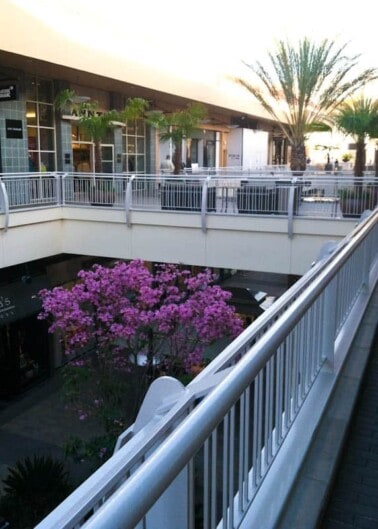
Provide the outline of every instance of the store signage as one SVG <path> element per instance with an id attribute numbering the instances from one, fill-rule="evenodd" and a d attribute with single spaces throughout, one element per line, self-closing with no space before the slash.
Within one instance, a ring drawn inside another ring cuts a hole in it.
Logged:
<path id="1" fill-rule="evenodd" d="M 22 139 L 23 135 L 22 120 L 17 120 L 7 119 L 5 120 L 6 130 L 6 138 L 17 139 Z"/>
<path id="2" fill-rule="evenodd" d="M 8 83 L 10 84 L 0 84 L 0 101 L 6 101 L 17 100 L 18 96 L 17 84 L 13 83 Z"/>
<path id="3" fill-rule="evenodd" d="M 2 320 L 6 320 L 15 316 L 15 312 L 16 308 L 14 303 L 11 297 L 8 297 L 0 295 L 0 323 Z"/>

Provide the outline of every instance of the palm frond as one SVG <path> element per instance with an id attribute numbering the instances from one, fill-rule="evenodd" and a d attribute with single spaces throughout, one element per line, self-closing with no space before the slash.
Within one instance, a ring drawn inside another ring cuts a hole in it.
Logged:
<path id="1" fill-rule="evenodd" d="M 286 123 L 293 136 L 300 136 L 311 127 L 311 123 L 325 120 L 344 100 L 367 83 L 378 78 L 378 71 L 373 68 L 367 69 L 356 76 L 352 77 L 352 71 L 358 64 L 359 55 L 349 57 L 344 54 L 347 43 L 337 49 L 333 41 L 325 39 L 318 44 L 312 42 L 307 38 L 303 38 L 295 48 L 289 41 L 278 41 L 275 51 L 268 54 L 271 68 L 269 69 L 258 62 L 254 65 L 248 65 L 257 77 L 262 87 L 239 78 L 237 82 L 249 90 L 269 114 L 275 119 L 286 119 Z"/>

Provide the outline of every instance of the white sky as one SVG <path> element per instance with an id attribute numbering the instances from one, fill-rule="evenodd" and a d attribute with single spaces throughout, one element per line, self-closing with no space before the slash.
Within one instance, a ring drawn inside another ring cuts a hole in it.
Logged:
<path id="1" fill-rule="evenodd" d="M 224 73 L 246 72 L 241 65 L 243 60 L 250 63 L 258 58 L 263 60 L 268 50 L 273 50 L 275 40 L 283 38 L 294 42 L 300 37 L 307 36 L 313 39 L 328 38 L 342 44 L 348 41 L 347 54 L 361 54 L 361 67 L 378 67 L 377 36 L 375 9 L 376 0 L 359 0 L 358 5 L 352 5 L 343 0 L 315 0 L 311 3 L 304 0 L 272 0 L 268 1 L 234 0 L 223 2 L 215 0 L 134 0 L 9 0 L 14 4 L 21 7 L 73 40 L 106 50 L 123 54 L 144 64 L 152 64 L 162 70 L 173 73 L 181 77 L 199 79 L 207 83 L 214 81 Z"/>

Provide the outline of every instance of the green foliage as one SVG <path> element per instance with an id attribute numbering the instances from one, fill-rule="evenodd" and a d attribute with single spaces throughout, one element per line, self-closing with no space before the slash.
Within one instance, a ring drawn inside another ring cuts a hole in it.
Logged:
<path id="1" fill-rule="evenodd" d="M 365 164 L 365 143 L 368 138 L 378 138 L 378 100 L 373 100 L 362 96 L 346 102 L 341 105 L 334 117 L 337 126 L 341 131 L 354 137 L 356 144 L 356 152 L 354 172 L 355 176 L 363 176 Z"/>
<path id="2" fill-rule="evenodd" d="M 147 121 L 158 128 L 160 132 L 160 139 L 163 141 L 167 141 L 171 139 L 175 143 L 191 136 L 195 129 L 197 129 L 200 123 L 206 116 L 206 111 L 203 105 L 196 103 L 191 103 L 184 109 L 165 114 L 159 112 L 151 113 Z"/>
<path id="3" fill-rule="evenodd" d="M 73 490 L 63 463 L 48 456 L 35 456 L 17 462 L 14 467 L 10 468 L 7 476 L 3 480 L 4 495 L 0 498 L 0 515 L 10 522 L 12 529 L 26 529 L 34 527 L 37 523 L 54 509 Z"/>
<path id="4" fill-rule="evenodd" d="M 178 174 L 181 162 L 181 153 L 182 141 L 185 139 L 190 140 L 193 133 L 199 127 L 202 120 L 204 120 L 207 114 L 204 105 L 197 103 L 191 103 L 184 109 L 165 114 L 160 112 L 152 112 L 146 121 L 159 129 L 160 140 L 164 142 L 172 140 L 175 146 L 175 153 L 174 157 L 175 173 Z"/>
<path id="5" fill-rule="evenodd" d="M 142 98 L 129 98 L 124 109 L 117 113 L 119 117 L 122 122 L 125 122 L 129 120 L 132 121 L 143 118 L 145 113 L 148 109 L 149 105 L 148 101 Z"/>
<path id="6" fill-rule="evenodd" d="M 355 140 L 357 141 L 361 138 L 365 139 L 368 135 L 371 139 L 378 137 L 378 100 L 373 100 L 362 96 L 358 98 L 348 101 L 342 104 L 335 115 L 335 120 L 336 124 L 342 132 L 354 136 Z"/>
<path id="7" fill-rule="evenodd" d="M 116 111 L 112 110 L 105 113 L 88 115 L 83 115 L 80 119 L 80 124 L 83 128 L 85 132 L 94 142 L 103 140 L 109 132 L 114 126 L 113 122 L 119 117 Z"/>
<path id="8" fill-rule="evenodd" d="M 71 457 L 73 461 L 80 464 L 88 461 L 93 467 L 94 470 L 103 464 L 106 460 L 110 458 L 113 453 L 116 440 L 118 435 L 124 430 L 120 428 L 117 436 L 113 433 L 105 434 L 101 436 L 97 436 L 93 437 L 89 440 L 84 440 L 76 436 L 72 436 L 65 444 L 64 448 L 66 457 Z"/>
<path id="9" fill-rule="evenodd" d="M 63 368 L 63 390 L 65 398 L 69 407 L 76 411 L 80 420 L 84 420 L 90 417 L 95 417 L 100 423 L 106 435 L 116 437 L 134 417 L 144 393 L 143 387 L 147 388 L 147 382 L 135 377 L 131 377 L 126 373 L 119 373 L 115 370 L 110 372 L 105 370 L 99 370 L 89 362 L 83 362 L 82 366 L 68 365 Z"/>
<path id="10" fill-rule="evenodd" d="M 369 68 L 354 76 L 350 74 L 357 65 L 359 56 L 349 57 L 345 55 L 346 44 L 336 49 L 333 41 L 326 39 L 317 44 L 304 37 L 295 48 L 290 42 L 279 41 L 275 51 L 269 54 L 270 66 L 265 66 L 259 62 L 254 65 L 248 65 L 256 76 L 258 83 L 252 83 L 243 79 L 235 79 L 238 83 L 245 87 L 259 102 L 269 115 L 275 119 L 291 145 L 293 150 L 291 166 L 293 170 L 305 170 L 305 151 L 304 147 L 305 135 L 318 123 L 329 124 L 333 113 L 345 99 L 355 93 L 368 82 L 378 77 L 377 69 Z"/>

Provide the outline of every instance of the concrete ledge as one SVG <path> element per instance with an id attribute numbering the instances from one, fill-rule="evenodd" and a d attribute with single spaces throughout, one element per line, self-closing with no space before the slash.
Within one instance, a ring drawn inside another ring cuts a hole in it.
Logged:
<path id="1" fill-rule="evenodd" d="M 323 513 L 338 465 L 351 420 L 365 370 L 368 362 L 378 323 L 378 287 L 376 287 L 363 319 L 332 395 L 327 411 L 320 423 L 292 491 L 275 529 L 316 529 Z"/>

